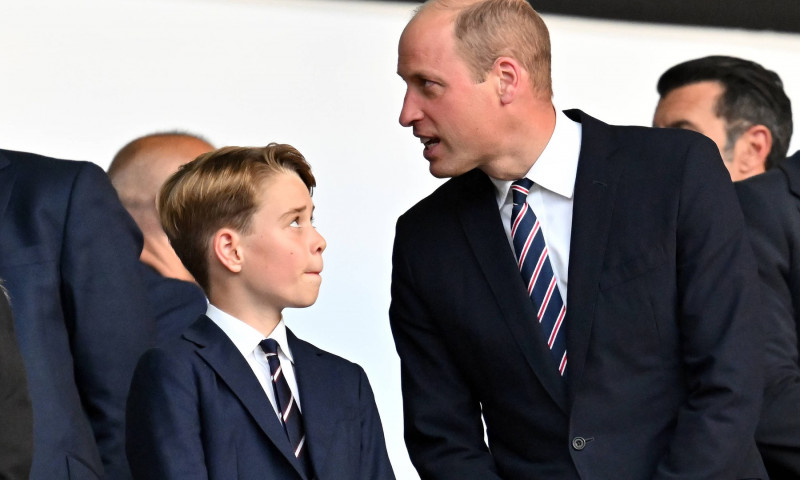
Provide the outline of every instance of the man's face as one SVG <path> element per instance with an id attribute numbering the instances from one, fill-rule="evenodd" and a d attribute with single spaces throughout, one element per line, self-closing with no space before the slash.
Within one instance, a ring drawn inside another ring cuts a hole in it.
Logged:
<path id="1" fill-rule="evenodd" d="M 466 62 L 456 53 L 452 25 L 452 15 L 445 12 L 428 10 L 418 15 L 405 29 L 399 42 L 397 74 L 405 81 L 407 88 L 399 120 L 404 127 L 412 127 L 414 136 L 419 137 L 424 146 L 423 155 L 430 163 L 430 172 L 438 178 L 456 176 L 487 164 L 496 150 L 493 146 L 497 142 L 496 125 L 492 117 L 500 101 L 492 89 L 493 82 L 476 83 Z"/>
<path id="2" fill-rule="evenodd" d="M 733 149 L 727 148 L 726 121 L 715 114 L 715 107 L 720 96 L 724 90 L 722 85 L 715 81 L 702 81 L 674 89 L 661 98 L 657 106 L 653 120 L 653 126 L 660 128 L 681 128 L 696 131 L 708 137 L 716 143 L 727 168 L 731 171 L 734 161 L 734 154 Z"/>

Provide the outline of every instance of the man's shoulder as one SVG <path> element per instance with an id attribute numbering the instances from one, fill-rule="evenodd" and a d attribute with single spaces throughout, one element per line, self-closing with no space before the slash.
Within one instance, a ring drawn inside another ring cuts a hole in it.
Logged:
<path id="1" fill-rule="evenodd" d="M 476 169 L 450 179 L 441 185 L 430 194 L 419 201 L 404 213 L 401 218 L 412 218 L 453 211 L 455 205 L 465 196 L 486 194 L 494 188 L 488 176 L 480 170 Z"/>

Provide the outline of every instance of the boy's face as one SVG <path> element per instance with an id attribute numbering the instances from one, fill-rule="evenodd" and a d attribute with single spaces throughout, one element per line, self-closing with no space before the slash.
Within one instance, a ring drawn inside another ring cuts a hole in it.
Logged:
<path id="1" fill-rule="evenodd" d="M 298 175 L 293 172 L 281 172 L 263 181 L 259 208 L 253 216 L 250 233 L 241 237 L 242 256 L 244 260 L 240 277 L 254 302 L 261 307 L 279 311 L 286 307 L 306 307 L 316 302 L 321 282 L 320 273 L 323 267 L 322 253 L 326 246 L 325 240 L 311 224 L 313 205 L 308 189 Z"/>

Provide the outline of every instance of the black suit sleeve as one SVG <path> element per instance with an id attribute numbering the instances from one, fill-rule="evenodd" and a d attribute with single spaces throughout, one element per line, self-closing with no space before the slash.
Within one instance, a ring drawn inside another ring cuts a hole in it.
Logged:
<path id="1" fill-rule="evenodd" d="M 762 303 L 766 339 L 764 404 L 756 434 L 756 440 L 770 475 L 774 478 L 800 478 L 800 415 L 800 370 L 798 366 L 797 331 L 797 306 L 793 300 L 793 292 L 798 288 L 796 279 L 800 272 L 800 213 L 797 199 L 790 195 L 786 177 L 782 171 L 775 170 L 763 175 L 735 185 L 746 220 L 750 241 L 757 259 L 761 283 Z"/>
<path id="2" fill-rule="evenodd" d="M 401 374 L 404 403 L 405 438 L 410 457 L 422 479 L 453 480 L 500 480 L 491 455 L 485 443 L 480 404 L 474 396 L 442 340 L 446 334 L 438 330 L 425 306 L 422 302 L 406 259 L 412 252 L 405 252 L 403 240 L 411 236 L 401 217 L 398 222 L 394 248 L 390 314 L 392 329 L 397 350 L 401 360 Z"/>
<path id="3" fill-rule="evenodd" d="M 0 478 L 10 480 L 22 480 L 28 478 L 31 467 L 33 451 L 33 422 L 31 401 L 28 393 L 25 370 L 15 337 L 12 315 L 4 289 L 0 286 L 0 427 Z"/>
<path id="4" fill-rule="evenodd" d="M 659 464 L 655 478 L 724 478 L 738 471 L 737 462 L 749 466 L 753 434 L 757 422 L 763 388 L 760 317 L 757 310 L 758 292 L 752 285 L 757 278 L 757 268 L 747 240 L 743 220 L 732 185 L 711 142 L 694 142 L 686 154 L 679 201 L 676 236 L 678 316 L 681 340 L 680 359 L 684 369 L 687 397 L 679 410 L 668 452 Z"/>

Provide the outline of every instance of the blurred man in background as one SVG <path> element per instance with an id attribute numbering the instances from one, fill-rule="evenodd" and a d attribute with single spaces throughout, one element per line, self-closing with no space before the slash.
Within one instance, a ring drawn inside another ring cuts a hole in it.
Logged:
<path id="1" fill-rule="evenodd" d="M 150 302 L 157 325 L 157 338 L 159 342 L 176 337 L 199 315 L 206 311 L 206 297 L 175 253 L 160 223 L 156 207 L 156 197 L 163 183 L 183 165 L 214 148 L 211 144 L 198 136 L 175 132 L 167 132 L 148 135 L 135 139 L 123 147 L 115 156 L 107 172 L 123 204 L 144 234 L 144 246 L 141 254 L 142 270 Z"/>

